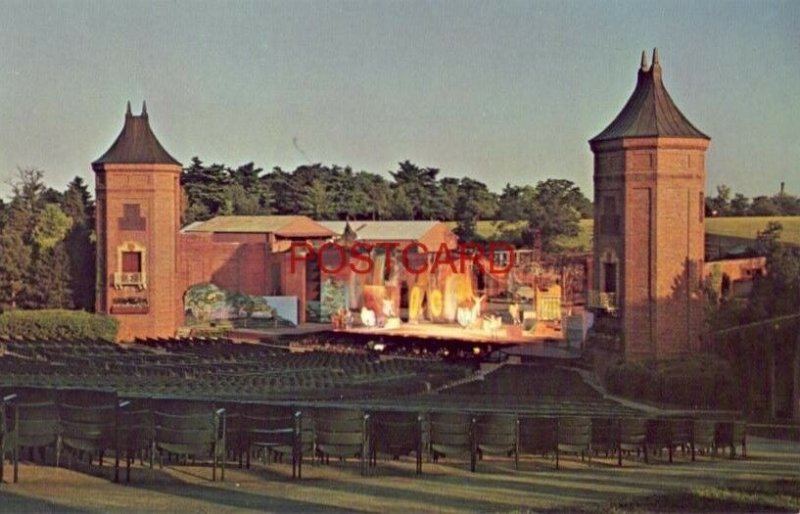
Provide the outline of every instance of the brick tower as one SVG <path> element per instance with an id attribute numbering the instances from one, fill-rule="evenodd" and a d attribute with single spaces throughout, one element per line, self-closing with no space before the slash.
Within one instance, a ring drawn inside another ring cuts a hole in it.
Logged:
<path id="1" fill-rule="evenodd" d="M 698 349 L 703 328 L 702 271 L 704 256 L 704 216 L 705 152 L 711 139 L 694 127 L 675 105 L 664 87 L 658 52 L 654 49 L 652 66 L 648 66 L 647 55 L 643 53 L 635 90 L 621 112 L 607 128 L 589 142 L 594 155 L 594 277 L 591 298 L 598 316 L 608 318 L 604 324 L 619 336 L 616 350 L 622 351 L 626 359 L 662 358 Z"/>
<path id="2" fill-rule="evenodd" d="M 120 322 L 119 340 L 129 340 L 135 337 L 174 337 L 178 323 L 176 271 L 177 242 L 180 219 L 180 182 L 181 164 L 166 152 L 151 130 L 145 104 L 140 115 L 133 116 L 129 102 L 122 131 L 107 152 L 91 164 L 96 176 L 97 220 L 97 267 L 98 271 L 97 312 L 111 314 Z"/>

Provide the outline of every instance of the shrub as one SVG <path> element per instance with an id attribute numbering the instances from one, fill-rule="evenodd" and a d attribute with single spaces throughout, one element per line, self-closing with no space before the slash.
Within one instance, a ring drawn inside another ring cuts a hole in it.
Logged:
<path id="1" fill-rule="evenodd" d="M 44 340 L 73 340 L 80 339 L 84 340 L 99 339 L 114 341 L 117 335 L 118 327 L 118 322 L 110 317 L 81 311 L 59 310 L 16 310 L 0 313 L 0 336 L 13 338 L 18 337 L 32 338 Z"/>
<path id="2" fill-rule="evenodd" d="M 691 408 L 706 408 L 723 409 L 740 408 L 736 401 L 736 387 L 732 368 L 728 362 L 710 354 L 695 354 L 662 361 L 620 362 L 608 368 L 605 377 L 606 386 L 610 393 L 642 401 Z"/>

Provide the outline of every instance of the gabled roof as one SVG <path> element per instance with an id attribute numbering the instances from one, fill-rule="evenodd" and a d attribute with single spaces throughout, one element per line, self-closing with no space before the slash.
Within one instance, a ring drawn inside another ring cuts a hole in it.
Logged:
<path id="1" fill-rule="evenodd" d="M 340 235 L 344 234 L 345 228 L 348 223 L 357 236 L 358 240 L 381 241 L 417 241 L 421 239 L 432 229 L 442 222 L 435 221 L 320 221 L 321 225 Z"/>
<path id="2" fill-rule="evenodd" d="M 279 216 L 218 216 L 203 222 L 193 223 L 183 228 L 182 232 L 229 233 L 260 233 L 264 234 L 271 233 L 281 237 L 311 238 L 332 237 L 338 234 L 305 216 Z"/>
<path id="3" fill-rule="evenodd" d="M 150 127 L 145 103 L 139 116 L 134 116 L 131 111 L 130 103 L 128 103 L 125 121 L 121 132 L 109 149 L 98 159 L 93 162 L 93 166 L 107 164 L 165 164 L 181 166 L 181 164 L 166 151 L 157 139 Z"/>
<path id="4" fill-rule="evenodd" d="M 623 138 L 652 137 L 670 137 L 711 139 L 699 130 L 680 112 L 663 85 L 661 67 L 657 49 L 653 53 L 653 65 L 648 67 L 646 53 L 643 52 L 641 65 L 635 90 L 622 110 L 609 126 L 590 141 L 590 143 Z"/>

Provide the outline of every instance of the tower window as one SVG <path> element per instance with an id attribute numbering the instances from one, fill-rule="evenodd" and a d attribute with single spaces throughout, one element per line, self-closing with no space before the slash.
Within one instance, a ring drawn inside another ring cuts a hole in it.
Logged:
<path id="1" fill-rule="evenodd" d="M 606 235 L 619 235 L 620 231 L 620 217 L 617 213 L 616 198 L 613 196 L 604 196 L 602 199 L 602 211 L 600 217 L 600 233 Z"/>
<path id="2" fill-rule="evenodd" d="M 139 252 L 135 252 L 127 251 L 122 253 L 122 273 L 140 273 L 142 270 L 142 254 Z"/>
<path id="3" fill-rule="evenodd" d="M 140 213 L 140 204 L 123 204 L 123 216 L 119 220 L 119 229 L 123 231 L 142 231 L 146 230 L 146 220 Z"/>
<path id="4" fill-rule="evenodd" d="M 604 281 L 604 293 L 617 293 L 617 263 L 603 263 Z"/>

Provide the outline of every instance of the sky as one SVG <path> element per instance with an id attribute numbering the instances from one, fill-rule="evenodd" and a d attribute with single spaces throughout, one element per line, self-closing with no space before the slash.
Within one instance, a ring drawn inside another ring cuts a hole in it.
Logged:
<path id="1" fill-rule="evenodd" d="M 122 127 L 127 100 L 137 115 L 146 99 L 151 126 L 166 149 L 185 165 L 193 158 L 235 166 L 252 161 L 267 171 L 277 166 L 287 171 L 306 163 L 336 164 L 387 175 L 403 160 L 441 169 L 441 175 L 477 178 L 499 192 L 505 184 L 532 184 L 551 177 L 571 179 L 592 196 L 592 156 L 587 141 L 611 123 L 634 89 L 642 49 L 659 48 L 665 86 L 687 119 L 712 138 L 707 160 L 707 191 L 722 183 L 749 196 L 777 193 L 783 180 L 789 193 L 800 195 L 800 1 L 453 1 L 142 1 L 0 1 L 0 197 L 9 194 L 7 183 L 19 168 L 35 167 L 45 170 L 48 184 L 61 190 L 77 174 L 94 186 L 90 164 L 110 146 Z"/>

